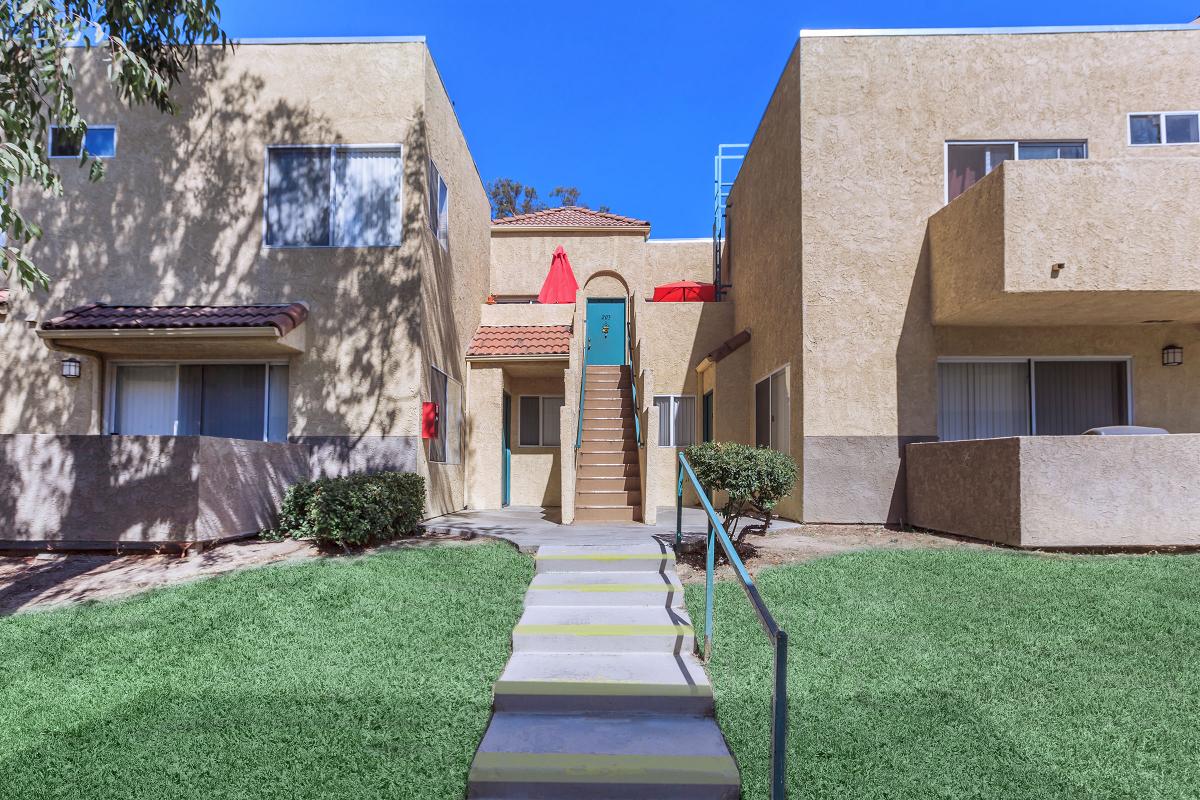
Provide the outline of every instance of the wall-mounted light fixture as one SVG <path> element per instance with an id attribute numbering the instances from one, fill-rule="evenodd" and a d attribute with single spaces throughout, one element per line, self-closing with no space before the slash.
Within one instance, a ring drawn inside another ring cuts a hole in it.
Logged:
<path id="1" fill-rule="evenodd" d="M 65 358 L 61 363 L 61 373 L 63 377 L 73 379 L 79 378 L 81 373 L 81 362 L 77 359 L 73 357 Z"/>
<path id="2" fill-rule="evenodd" d="M 1174 344 L 1170 344 L 1163 348 L 1162 353 L 1162 366 L 1178 366 L 1183 364 L 1183 348 Z"/>

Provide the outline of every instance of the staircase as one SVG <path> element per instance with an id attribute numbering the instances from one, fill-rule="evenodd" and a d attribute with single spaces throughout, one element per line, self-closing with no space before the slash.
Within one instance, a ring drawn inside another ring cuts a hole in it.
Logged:
<path id="1" fill-rule="evenodd" d="M 713 695 L 709 679 L 693 654 L 694 636 L 672 554 L 653 543 L 616 547 L 541 547 L 536 556 L 537 570 L 525 599 L 525 612 L 513 632 L 513 655 L 494 689 L 493 716 L 476 753 L 469 774 L 468 798 L 584 799 L 593 798 L 720 800 L 740 797 L 740 775 L 714 717 Z"/>
<path id="2" fill-rule="evenodd" d="M 641 520 L 641 497 L 639 455 L 635 428 L 631 368 L 627 365 L 602 366 L 589 365 L 586 370 L 581 449 L 578 460 L 575 507 L 575 521 L 580 522 L 635 522 Z"/>

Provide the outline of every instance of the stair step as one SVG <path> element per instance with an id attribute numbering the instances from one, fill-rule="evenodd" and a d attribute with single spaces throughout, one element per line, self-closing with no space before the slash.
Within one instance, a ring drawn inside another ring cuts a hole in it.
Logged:
<path id="1" fill-rule="evenodd" d="M 631 491 L 640 490 L 640 481 L 637 475 L 618 474 L 614 476 L 595 476 L 587 474 L 587 470 L 596 468 L 580 468 L 576 482 L 576 492 L 599 491 Z"/>
<path id="2" fill-rule="evenodd" d="M 580 467 L 590 466 L 618 469 L 623 467 L 637 469 L 639 464 L 639 453 L 636 447 L 623 450 L 613 450 L 589 451 L 586 447 L 581 449 L 578 459 Z"/>
<path id="3" fill-rule="evenodd" d="M 597 440 L 585 438 L 581 445 L 581 453 L 608 453 L 612 454 L 631 453 L 636 457 L 638 449 L 636 439 L 604 440 Z"/>
<path id="4" fill-rule="evenodd" d="M 661 800 L 680 798 L 736 798 L 741 795 L 738 769 L 713 718 L 676 715 L 584 715 L 496 713 L 470 766 L 469 798 L 657 798 Z"/>
<path id="5" fill-rule="evenodd" d="M 641 508 L 631 506 L 619 507 L 591 507 L 576 505 L 574 520 L 578 522 L 591 523 L 597 522 L 612 523 L 629 523 L 641 521 Z"/>
<path id="6" fill-rule="evenodd" d="M 494 707 L 495 711 L 573 713 L 603 712 L 616 713 L 669 713 L 712 716 L 713 696 L 709 679 L 694 654 L 598 654 L 574 654 L 569 658 L 548 658 L 540 654 L 514 654 L 494 688 Z"/>
<path id="7" fill-rule="evenodd" d="M 616 571 L 599 572 L 548 572 L 535 575 L 525 599 L 525 606 L 628 606 L 683 607 L 683 587 L 673 572 L 666 574 L 647 571 L 622 572 Z"/>
<path id="8" fill-rule="evenodd" d="M 576 506 L 585 508 L 596 507 L 639 506 L 641 499 L 641 488 L 633 490 L 602 490 L 578 489 L 576 496 Z"/>
<path id="9" fill-rule="evenodd" d="M 635 482 L 639 482 L 639 470 L 636 464 L 586 464 L 581 461 L 577 474 L 577 488 L 579 488 L 578 480 L 606 479 L 631 479 Z"/>
<path id="10" fill-rule="evenodd" d="M 570 653 L 627 652 L 689 653 L 694 651 L 694 633 L 686 611 L 646 606 L 612 607 L 533 606 L 526 608 L 512 635 L 514 652 Z"/>
<path id="11" fill-rule="evenodd" d="M 536 570 L 538 574 L 549 572 L 557 573 L 604 572 L 623 572 L 642 571 L 658 573 L 675 568 L 675 555 L 671 552 L 664 552 L 658 545 L 647 544 L 616 547 L 583 548 L 568 546 L 541 546 L 535 555 Z"/>
<path id="12" fill-rule="evenodd" d="M 611 410 L 632 413 L 633 407 L 632 396 L 627 397 L 588 399 L 585 393 L 585 401 L 584 405 L 585 413 L 585 418 L 591 411 L 600 411 Z"/>

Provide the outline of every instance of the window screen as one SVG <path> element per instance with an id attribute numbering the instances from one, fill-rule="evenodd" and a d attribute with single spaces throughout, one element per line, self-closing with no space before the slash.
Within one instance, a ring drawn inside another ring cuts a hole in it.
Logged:
<path id="1" fill-rule="evenodd" d="M 685 447 L 695 443 L 695 398 L 691 396 L 656 396 L 654 402 L 659 416 L 658 445 L 666 447 L 672 446 Z"/>
<path id="2" fill-rule="evenodd" d="M 175 433 L 176 405 L 176 367 L 172 365 L 159 366 L 121 366 L 117 368 L 114 406 L 113 433 L 128 435 L 171 435 Z"/>
<path id="3" fill-rule="evenodd" d="M 944 363 L 938 364 L 939 395 L 938 424 L 939 439 L 945 441 L 1028 435 L 1030 431 L 1029 365 L 1026 361 L 1014 362 Z"/>
<path id="4" fill-rule="evenodd" d="M 447 440 L 448 394 L 447 390 L 448 380 L 446 374 L 432 367 L 430 377 L 430 400 L 437 405 L 439 418 L 438 435 L 429 440 L 429 446 L 428 457 L 431 462 L 446 462 Z"/>
<path id="5" fill-rule="evenodd" d="M 269 151 L 267 202 L 267 244 L 274 246 L 325 246 L 330 244 L 329 206 L 331 183 L 329 150 L 322 148 L 274 148 Z"/>
<path id="6" fill-rule="evenodd" d="M 1034 381 L 1036 400 L 1036 433 L 1040 435 L 1079 435 L 1094 427 L 1128 424 L 1127 413 L 1126 362 L 1092 361 L 1037 361 L 1034 365 Z"/>
<path id="7" fill-rule="evenodd" d="M 947 144 L 947 199 L 952 200 L 1000 165 L 1004 161 L 1015 157 L 1014 143 L 989 144 L 964 143 Z"/>
<path id="8" fill-rule="evenodd" d="M 448 209 L 448 188 L 432 158 L 429 162 L 428 187 L 429 196 L 428 201 L 430 226 L 440 244 L 444 248 L 448 246 L 448 228 L 449 224 Z"/>
<path id="9" fill-rule="evenodd" d="M 89 127 L 82 139 L 63 128 L 54 125 L 50 132 L 50 156 L 54 158 L 79 157 L 84 148 L 90 157 L 110 158 L 115 156 L 116 146 L 116 128 L 111 126 L 99 126 Z"/>
<path id="10" fill-rule="evenodd" d="M 519 446 L 537 447 L 540 442 L 540 398 L 535 396 L 522 396 L 519 402 Z"/>
<path id="11" fill-rule="evenodd" d="M 552 447 L 558 447 L 561 441 L 560 430 L 560 410 L 563 406 L 565 401 L 563 397 L 542 397 L 541 402 L 541 446 Z"/>

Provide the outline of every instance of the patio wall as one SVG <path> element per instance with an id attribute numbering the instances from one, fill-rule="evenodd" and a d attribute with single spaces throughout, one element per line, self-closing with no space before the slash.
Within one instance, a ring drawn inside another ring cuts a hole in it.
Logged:
<path id="1" fill-rule="evenodd" d="M 273 525 L 286 487 L 310 476 L 308 446 L 206 437 L 0 434 L 0 548 L 46 547 L 73 548 L 158 548 L 172 543 L 217 541 L 249 535 Z"/>
<path id="2" fill-rule="evenodd" d="M 1086 436 L 1054 437 L 1018 437 L 969 441 L 917 443 L 907 445 L 907 490 L 909 522 L 916 526 L 1022 547 L 1132 547 L 1200 545 L 1200 489 L 1192 479 L 1200 468 L 1200 434 L 1110 437 Z"/>

